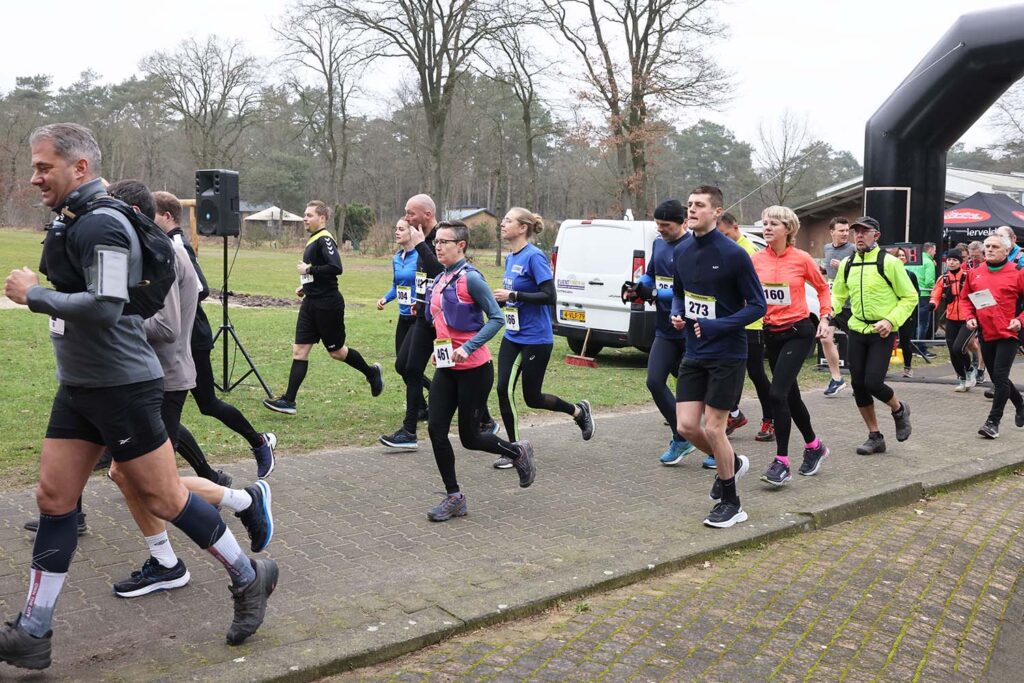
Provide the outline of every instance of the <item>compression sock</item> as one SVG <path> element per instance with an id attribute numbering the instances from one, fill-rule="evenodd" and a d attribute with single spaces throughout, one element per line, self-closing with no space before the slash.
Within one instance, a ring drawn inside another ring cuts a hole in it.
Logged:
<path id="1" fill-rule="evenodd" d="M 56 603 L 62 589 L 77 543 L 77 531 L 78 513 L 77 509 L 63 515 L 56 516 L 41 514 L 33 549 L 33 557 L 30 573 L 30 586 L 20 623 L 27 632 L 36 637 L 42 637 L 50 630 Z"/>
<path id="2" fill-rule="evenodd" d="M 246 555 L 229 529 L 225 529 L 224 534 L 211 546 L 207 550 L 226 567 L 233 583 L 237 587 L 247 585 L 255 579 L 255 571 L 250 560 Z"/>
<path id="3" fill-rule="evenodd" d="M 346 356 L 344 362 L 360 372 L 369 379 L 372 372 L 369 366 L 365 361 L 359 352 L 354 349 L 349 348 Z"/>
<path id="4" fill-rule="evenodd" d="M 152 536 L 145 537 L 146 542 L 151 556 L 157 560 L 162 566 L 169 569 L 174 567 L 178 564 L 178 559 L 170 543 L 166 529 L 160 533 Z"/>
<path id="5" fill-rule="evenodd" d="M 281 397 L 293 403 L 296 399 L 297 393 L 301 385 L 305 378 L 308 368 L 308 360 L 301 360 L 293 359 L 290 371 L 287 392 Z"/>
<path id="6" fill-rule="evenodd" d="M 56 604 L 67 576 L 67 572 L 55 573 L 34 568 L 30 569 L 30 583 L 28 596 L 19 623 L 29 634 L 38 638 L 43 637 L 50 631 Z"/>
<path id="7" fill-rule="evenodd" d="M 240 512 L 251 506 L 252 502 L 252 498 L 250 494 L 244 490 L 240 490 L 225 488 L 223 497 L 220 503 L 221 506 L 229 509 L 234 512 Z"/>

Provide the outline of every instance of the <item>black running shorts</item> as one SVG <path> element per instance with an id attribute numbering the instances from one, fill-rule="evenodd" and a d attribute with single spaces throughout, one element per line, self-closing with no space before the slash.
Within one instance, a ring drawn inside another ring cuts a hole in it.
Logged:
<path id="1" fill-rule="evenodd" d="M 724 410 L 732 410 L 737 404 L 741 395 L 746 373 L 746 359 L 714 359 L 708 360 L 684 358 L 681 364 L 678 379 L 676 397 L 677 402 L 699 401 L 713 408 Z"/>
<path id="2" fill-rule="evenodd" d="M 107 446 L 115 462 L 128 461 L 156 450 L 168 439 L 161 412 L 163 400 L 163 378 L 139 383 L 101 388 L 74 387 L 63 385 L 59 386 L 52 407 L 46 437 L 52 439 L 78 439 Z"/>
<path id="3" fill-rule="evenodd" d="M 322 341 L 325 348 L 330 352 L 342 348 L 345 344 L 346 336 L 344 316 L 345 308 L 344 300 L 339 293 L 338 297 L 320 298 L 312 298 L 306 297 L 301 304 L 296 325 L 295 344 L 315 344 Z"/>

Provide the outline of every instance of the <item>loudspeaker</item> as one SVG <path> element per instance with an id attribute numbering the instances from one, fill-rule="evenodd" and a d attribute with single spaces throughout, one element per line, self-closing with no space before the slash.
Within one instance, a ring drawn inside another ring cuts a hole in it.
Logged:
<path id="1" fill-rule="evenodd" d="M 221 169 L 196 170 L 196 227 L 198 234 L 206 236 L 237 236 L 240 231 L 239 193 L 239 175 L 236 171 Z"/>

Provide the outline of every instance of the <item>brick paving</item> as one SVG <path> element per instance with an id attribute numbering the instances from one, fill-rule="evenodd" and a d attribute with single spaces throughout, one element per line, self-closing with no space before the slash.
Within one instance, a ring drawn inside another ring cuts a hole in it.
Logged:
<path id="1" fill-rule="evenodd" d="M 1020 534 L 1024 520 L 1024 478 L 1012 475 L 882 513 L 721 557 L 681 571 L 604 594 L 568 602 L 542 616 L 465 635 L 388 664 L 326 679 L 331 683 L 362 681 L 831 681 L 908 680 L 935 681 L 1020 680 L 990 677 L 987 670 L 1017 577 L 1024 566 Z"/>
<path id="2" fill-rule="evenodd" d="M 84 493 L 90 531 L 81 541 L 55 621 L 54 663 L 46 680 L 214 680 L 219 682 L 267 680 L 288 676 L 301 680 L 417 649 L 459 631 L 533 612 L 556 599 L 620 586 L 712 553 L 715 562 L 732 547 L 806 529 L 916 499 L 922 491 L 1022 463 L 1021 433 L 1004 423 L 1003 439 L 987 443 L 975 435 L 989 405 L 978 391 L 956 395 L 945 386 L 904 383 L 897 390 L 913 406 L 914 437 L 897 445 L 887 416 L 881 421 L 891 440 L 889 454 L 867 459 L 852 454 L 865 435 L 850 394 L 829 401 L 817 390 L 806 395 L 816 425 L 834 453 L 818 477 L 799 477 L 785 490 L 768 490 L 755 480 L 773 455 L 771 445 L 753 442 L 754 422 L 735 433 L 736 448 L 752 457 L 752 474 L 738 486 L 751 520 L 731 530 L 707 530 L 700 522 L 711 507 L 706 495 L 713 477 L 692 458 L 676 469 L 656 463 L 670 436 L 658 413 L 648 409 L 599 414 L 596 438 L 584 444 L 571 421 L 551 418 L 523 428 L 535 444 L 539 470 L 535 486 L 519 490 L 512 472 L 491 469 L 492 456 L 456 451 L 460 479 L 469 501 L 469 516 L 439 525 L 424 517 L 442 486 L 429 450 L 396 454 L 381 448 L 344 448 L 298 457 L 283 444 L 272 481 L 277 531 L 268 553 L 280 563 L 281 579 L 262 630 L 241 648 L 226 648 L 223 637 L 231 617 L 225 572 L 175 530 L 170 536 L 194 577 L 187 588 L 133 600 L 118 600 L 109 585 L 140 566 L 147 552 L 112 482 L 94 477 Z M 32 541 L 21 524 L 37 514 L 31 489 L 0 492 L 0 615 L 11 619 L 23 606 Z M 766 608 L 765 621 L 785 637 L 799 637 L 807 609 L 796 611 L 788 594 Z M 732 603 L 715 604 L 688 629 L 710 628 Z M 697 647 L 687 661 L 715 662 L 717 642 Z M 253 476 L 251 463 L 235 463 L 225 468 L 240 485 Z M 617 657 L 613 649 L 587 659 L 588 668 Z M 888 656 L 871 640 L 861 658 Z M 18 680 L 23 674 L 0 663 L 0 678 Z M 228 519 L 237 536 L 245 537 L 238 520 Z M 894 658 L 889 670 L 902 671 L 906 663 Z M 934 559 L 925 559 L 926 571 L 939 566 Z M 905 639 L 924 637 L 908 627 Z M 973 531 L 979 543 L 990 529 Z M 744 402 L 748 415 L 757 416 L 753 404 Z M 904 527 L 895 538 L 909 539 Z M 802 662 L 803 650 L 790 659 Z"/>

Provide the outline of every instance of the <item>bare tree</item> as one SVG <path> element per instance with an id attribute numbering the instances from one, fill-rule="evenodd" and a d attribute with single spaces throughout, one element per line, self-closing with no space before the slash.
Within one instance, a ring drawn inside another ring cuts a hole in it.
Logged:
<path id="1" fill-rule="evenodd" d="M 996 127 L 1002 134 L 1001 146 L 1005 152 L 1016 155 L 1024 155 L 1024 84 L 1019 83 L 1012 87 L 997 101 L 993 121 Z"/>
<path id="2" fill-rule="evenodd" d="M 754 157 L 760 169 L 763 182 L 760 192 L 762 200 L 767 204 L 784 205 L 801 181 L 809 168 L 801 162 L 808 151 L 806 148 L 811 139 L 806 119 L 786 110 L 781 118 L 772 126 L 767 126 L 762 122 L 759 127 L 759 147 Z"/>
<path id="3" fill-rule="evenodd" d="M 168 107 L 179 116 L 195 162 L 202 167 L 236 163 L 239 151 L 236 146 L 245 131 L 258 121 L 262 77 L 258 61 L 245 53 L 240 41 L 226 42 L 212 36 L 201 43 L 192 38 L 185 41 L 173 52 L 157 52 L 141 61 L 140 68 L 148 74 L 157 78 L 163 89 Z"/>
<path id="4" fill-rule="evenodd" d="M 449 179 L 445 171 L 444 147 L 447 123 L 457 82 L 485 41 L 507 25 L 499 9 L 509 4 L 500 0 L 329 0 L 321 5 L 335 10 L 343 20 L 369 31 L 374 41 L 372 53 L 375 57 L 401 58 L 407 60 L 413 67 L 418 80 L 419 94 L 425 114 L 428 142 L 433 168 L 429 190 L 442 206 L 446 204 Z M 519 21 L 525 13 L 519 11 Z"/>
<path id="5" fill-rule="evenodd" d="M 638 217 L 650 215 L 652 208 L 648 196 L 648 148 L 651 142 L 666 131 L 653 123 L 653 110 L 659 106 L 680 109 L 715 106 L 723 101 L 727 76 L 710 58 L 704 49 L 711 39 L 722 34 L 724 30 L 713 20 L 709 9 L 715 0 L 542 0 L 553 25 L 582 60 L 589 90 L 583 96 L 601 105 L 607 118 L 608 142 L 612 149 L 619 182 L 623 210 L 631 209 Z"/>
<path id="6" fill-rule="evenodd" d="M 351 98 L 356 92 L 363 65 L 361 54 L 354 44 L 352 33 L 340 22 L 337 14 L 323 9 L 313 1 L 298 4 L 274 30 L 286 49 L 284 56 L 286 62 L 315 77 L 315 86 L 303 82 L 294 71 L 286 81 L 298 98 L 297 109 L 303 118 L 304 130 L 310 132 L 310 139 L 318 148 L 328 172 L 328 201 L 334 209 L 338 240 L 343 242 L 345 215 L 345 182 L 351 151 Z"/>

